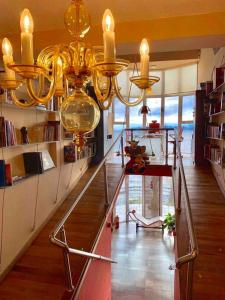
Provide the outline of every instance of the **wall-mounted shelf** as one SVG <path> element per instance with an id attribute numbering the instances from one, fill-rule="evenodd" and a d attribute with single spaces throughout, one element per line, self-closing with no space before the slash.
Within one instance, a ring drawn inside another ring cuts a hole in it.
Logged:
<path id="1" fill-rule="evenodd" d="M 16 105 L 13 103 L 4 102 L 0 102 L 0 105 L 4 106 L 2 107 L 10 108 L 18 110 L 22 110 L 22 111 L 26 110 L 33 111 L 37 111 L 51 113 L 59 113 L 59 111 L 57 110 L 49 110 L 45 108 L 40 106 L 36 106 L 21 108 Z"/>
<path id="2" fill-rule="evenodd" d="M 225 91 L 225 82 L 223 83 L 216 88 L 211 91 L 211 92 L 207 94 L 207 97 L 209 97 L 217 93 L 219 93 Z"/>
<path id="3" fill-rule="evenodd" d="M 19 144 L 10 146 L 0 147 L 0 149 L 8 149 L 20 147 L 36 146 L 44 144 L 48 144 L 60 142 L 61 141 L 45 141 L 41 142 L 36 142 L 23 144 Z"/>
<path id="4" fill-rule="evenodd" d="M 22 182 L 35 176 L 38 176 L 46 173 L 47 172 L 48 172 L 56 168 L 57 167 L 53 167 L 49 169 L 40 174 L 29 174 L 22 176 L 17 176 L 16 178 L 16 175 L 14 180 L 13 178 L 13 184 L 11 185 L 1 186 L 0 189 L 10 188 Z"/>
<path id="5" fill-rule="evenodd" d="M 223 114 L 225 111 L 221 111 L 216 113 L 210 114 L 209 113 L 209 117 L 217 116 Z"/>
<path id="6" fill-rule="evenodd" d="M 207 136 L 206 139 L 210 139 L 219 141 L 223 141 L 224 140 L 220 138 L 210 137 Z"/>

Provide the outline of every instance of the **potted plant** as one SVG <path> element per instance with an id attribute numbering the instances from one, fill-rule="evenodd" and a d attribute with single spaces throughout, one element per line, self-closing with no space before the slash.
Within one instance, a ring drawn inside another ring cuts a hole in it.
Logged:
<path id="1" fill-rule="evenodd" d="M 168 232 L 169 235 L 174 234 L 172 235 L 176 235 L 175 227 L 176 223 L 175 219 L 175 215 L 170 214 L 172 213 L 167 213 L 164 220 L 162 226 L 164 231 L 165 228 L 167 228 Z"/>

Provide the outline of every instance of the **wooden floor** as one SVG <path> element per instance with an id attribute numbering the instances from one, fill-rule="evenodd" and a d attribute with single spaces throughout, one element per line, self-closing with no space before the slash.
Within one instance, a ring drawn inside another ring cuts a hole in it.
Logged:
<path id="1" fill-rule="evenodd" d="M 218 187 L 215 179 L 209 169 L 210 168 L 189 167 L 185 167 L 185 172 L 190 199 L 193 218 L 199 249 L 199 255 L 194 265 L 193 300 L 225 300 L 225 199 Z"/>
<path id="2" fill-rule="evenodd" d="M 62 217 L 74 201 L 92 174 L 95 169 L 90 169 L 85 174 L 68 198 L 41 232 L 31 246 L 16 264 L 8 275 L 0 285 L 0 300 L 47 300 L 70 299 L 71 295 L 65 292 L 65 282 L 62 250 L 52 244 L 49 240 L 49 235 L 57 223 Z M 66 222 L 67 240 L 70 246 L 87 251 L 91 251 L 99 229 L 104 219 L 106 211 L 106 203 L 104 187 L 104 174 L 102 169 L 79 202 L 74 211 Z M 111 201 L 114 194 L 120 178 L 122 174 L 122 168 L 118 165 L 109 164 L 107 168 L 109 187 L 109 194 Z M 86 259 L 79 256 L 71 255 L 71 262 L 73 278 L 76 287 L 86 263 Z"/>

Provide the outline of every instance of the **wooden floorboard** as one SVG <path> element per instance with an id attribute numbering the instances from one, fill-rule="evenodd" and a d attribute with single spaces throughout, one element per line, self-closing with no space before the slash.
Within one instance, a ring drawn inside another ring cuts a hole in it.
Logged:
<path id="1" fill-rule="evenodd" d="M 95 168 L 90 168 L 85 174 L 71 193 L 68 198 L 61 206 L 26 252 L 15 265 L 11 271 L 0 284 L 0 300 L 47 300 L 70 299 L 72 295 L 65 291 L 65 282 L 62 250 L 52 244 L 49 240 L 49 235 L 52 231 L 54 227 L 72 204 L 95 170 Z M 92 247 L 105 216 L 107 210 L 104 187 L 104 173 L 102 169 L 77 205 L 75 210 L 68 219 L 65 226 L 67 233 L 67 238 L 69 245 L 73 248 L 83 249 L 86 251 L 91 251 Z M 109 195 L 111 201 L 123 171 L 119 165 L 108 164 L 107 167 Z M 79 280 L 86 263 L 86 259 L 79 256 L 71 255 L 71 266 L 75 287 Z"/>
<path id="2" fill-rule="evenodd" d="M 195 262 L 194 267 L 193 294 L 193 300 L 225 300 L 225 217 L 225 199 L 218 186 L 214 177 L 208 168 L 192 167 L 185 167 L 185 172 L 191 205 L 194 223 L 199 250 L 199 255 Z"/>

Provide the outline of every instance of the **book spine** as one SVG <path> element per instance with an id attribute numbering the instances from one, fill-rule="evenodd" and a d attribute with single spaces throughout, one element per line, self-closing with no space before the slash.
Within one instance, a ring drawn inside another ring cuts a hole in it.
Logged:
<path id="1" fill-rule="evenodd" d="M 11 165 L 9 164 L 5 164 L 5 177 L 6 185 L 8 186 L 12 186 L 13 180 L 12 182 L 12 178 Z"/>
<path id="2" fill-rule="evenodd" d="M 0 186 L 2 187 L 6 185 L 5 169 L 5 160 L 0 160 Z"/>

